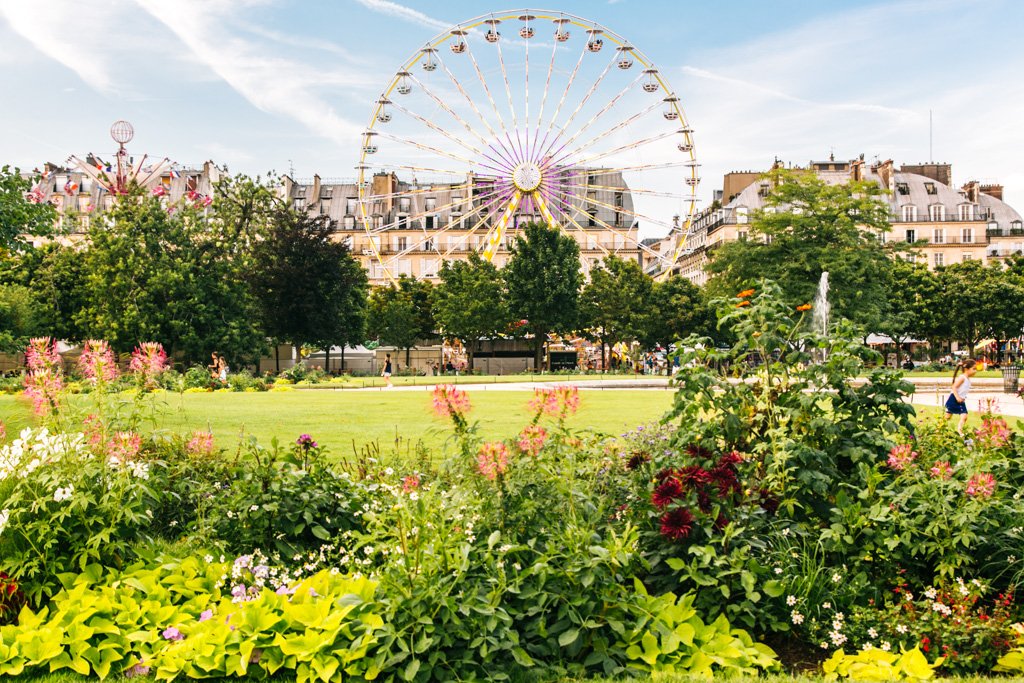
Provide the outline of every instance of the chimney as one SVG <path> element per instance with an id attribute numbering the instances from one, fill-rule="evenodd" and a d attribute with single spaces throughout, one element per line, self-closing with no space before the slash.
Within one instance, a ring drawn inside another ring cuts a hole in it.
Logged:
<path id="1" fill-rule="evenodd" d="M 878 165 L 878 172 L 883 186 L 891 192 L 894 190 L 894 179 L 893 162 L 891 158 Z"/>
<path id="2" fill-rule="evenodd" d="M 976 180 L 971 180 L 964 184 L 961 190 L 968 201 L 974 203 L 978 203 L 979 184 Z"/>
<path id="3" fill-rule="evenodd" d="M 313 175 L 313 184 L 312 191 L 307 200 L 307 207 L 311 209 L 315 206 L 318 211 L 319 208 L 321 180 L 318 174 Z"/>
<path id="4" fill-rule="evenodd" d="M 863 172 L 864 160 L 862 158 L 851 161 L 850 176 L 853 181 L 859 181 L 863 180 Z"/>
<path id="5" fill-rule="evenodd" d="M 985 184 L 979 186 L 980 193 L 990 196 L 1003 202 L 1003 186 L 1000 184 Z"/>

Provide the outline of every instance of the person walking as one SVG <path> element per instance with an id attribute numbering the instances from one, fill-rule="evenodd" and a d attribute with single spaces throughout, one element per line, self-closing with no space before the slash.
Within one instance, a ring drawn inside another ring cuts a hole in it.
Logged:
<path id="1" fill-rule="evenodd" d="M 218 377 L 221 382 L 227 382 L 228 375 L 229 371 L 229 367 L 225 357 L 221 355 L 218 362 Z"/>
<path id="2" fill-rule="evenodd" d="M 391 354 L 387 352 L 385 360 L 382 375 L 385 380 L 387 389 L 394 387 L 391 381 L 392 369 L 392 365 Z"/>
<path id="3" fill-rule="evenodd" d="M 211 353 L 211 363 L 207 366 L 210 373 L 211 379 L 215 380 L 219 378 L 220 368 L 220 358 L 217 352 L 215 351 Z"/>
<path id="4" fill-rule="evenodd" d="M 945 404 L 945 417 L 947 421 L 954 415 L 960 415 L 957 429 L 958 434 L 962 434 L 968 415 L 966 402 L 971 388 L 971 379 L 977 372 L 977 362 L 973 359 L 968 358 L 957 363 L 953 376 L 952 390 Z"/>

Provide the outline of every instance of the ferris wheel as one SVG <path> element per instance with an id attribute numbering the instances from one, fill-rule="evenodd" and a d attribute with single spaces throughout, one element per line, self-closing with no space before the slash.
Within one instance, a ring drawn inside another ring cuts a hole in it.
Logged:
<path id="1" fill-rule="evenodd" d="M 358 218 L 369 239 L 369 250 L 389 280 L 397 276 L 409 254 L 429 252 L 442 260 L 474 249 L 491 261 L 518 226 L 533 219 L 556 226 L 590 248 L 605 254 L 628 251 L 639 254 L 649 272 L 667 273 L 686 251 L 699 181 L 694 138 L 678 97 L 664 74 L 631 42 L 597 23 L 565 13 L 542 10 L 516 10 L 477 17 L 439 33 L 411 55 L 396 72 L 374 104 L 368 125 L 362 136 L 358 176 Z M 668 237 L 659 244 L 644 242 L 644 237 Z M 387 241 L 397 228 L 404 237 Z"/>

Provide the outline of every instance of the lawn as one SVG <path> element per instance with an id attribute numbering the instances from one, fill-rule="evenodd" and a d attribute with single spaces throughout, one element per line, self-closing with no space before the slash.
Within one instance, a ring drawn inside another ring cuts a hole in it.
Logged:
<path id="1" fill-rule="evenodd" d="M 220 445 L 231 446 L 242 436 L 255 436 L 262 444 L 274 437 L 290 441 L 307 432 L 337 455 L 346 455 L 372 441 L 389 450 L 399 436 L 402 450 L 419 441 L 436 453 L 448 436 L 450 424 L 432 415 L 429 391 L 364 392 L 346 391 L 297 391 L 285 392 L 249 393 L 158 393 L 156 426 L 178 432 L 210 428 Z M 605 391 L 582 391 L 580 411 L 567 424 L 576 428 L 616 434 L 661 417 L 671 405 L 673 393 L 667 390 L 613 390 Z M 482 435 L 489 439 L 513 436 L 529 421 L 531 414 L 527 406 L 534 393 L 525 391 L 470 391 L 473 408 L 470 419 L 479 421 Z M 9 435 L 31 423 L 30 407 L 24 398 L 0 395 L 0 419 L 7 424 Z M 91 401 L 86 394 L 73 397 L 73 408 L 84 415 Z"/>

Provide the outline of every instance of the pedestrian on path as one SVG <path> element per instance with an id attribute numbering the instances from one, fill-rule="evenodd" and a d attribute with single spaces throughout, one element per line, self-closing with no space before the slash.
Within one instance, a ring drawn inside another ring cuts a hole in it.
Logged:
<path id="1" fill-rule="evenodd" d="M 385 379 L 386 385 L 389 389 L 393 387 L 391 380 L 392 370 L 392 365 L 391 354 L 387 352 L 384 364 L 382 375 Z"/>
<path id="2" fill-rule="evenodd" d="M 962 434 L 968 415 L 966 401 L 971 388 L 971 378 L 977 373 L 976 360 L 967 358 L 958 363 L 953 376 L 952 390 L 945 404 L 946 413 L 945 417 L 948 421 L 952 415 L 960 415 L 956 432 Z"/>

